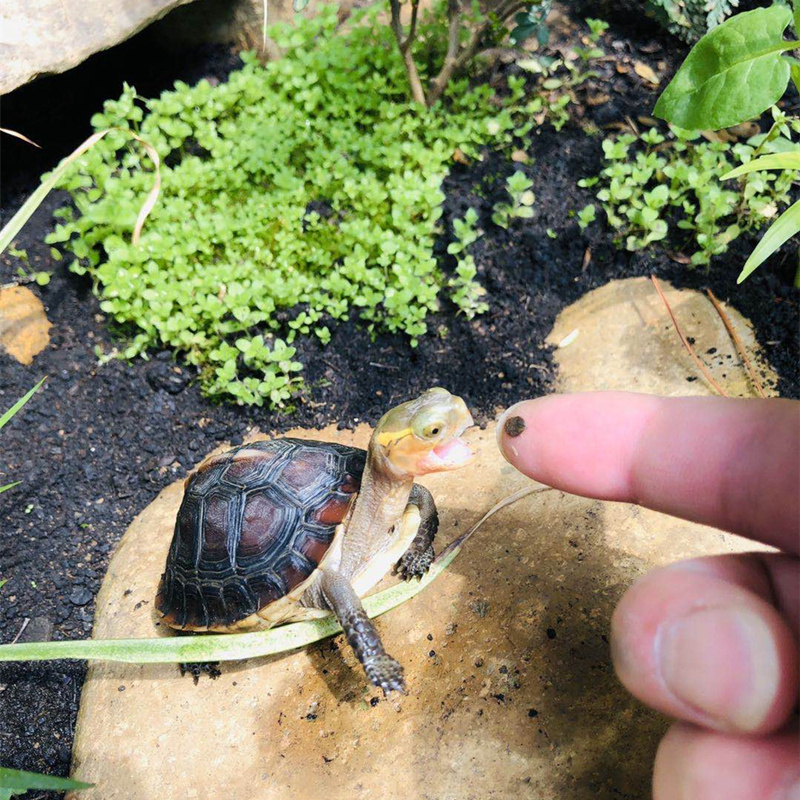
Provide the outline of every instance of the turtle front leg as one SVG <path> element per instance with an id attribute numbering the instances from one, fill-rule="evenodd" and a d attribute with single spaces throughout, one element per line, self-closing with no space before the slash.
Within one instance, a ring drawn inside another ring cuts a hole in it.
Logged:
<path id="1" fill-rule="evenodd" d="M 385 695 L 394 690 L 405 693 L 405 685 L 402 665 L 386 653 L 378 633 L 368 617 L 356 593 L 350 583 L 340 573 L 323 570 L 319 585 L 320 590 L 327 606 L 334 612 L 344 631 L 349 643 L 371 682 L 382 689 Z"/>
<path id="2" fill-rule="evenodd" d="M 406 581 L 416 577 L 421 579 L 423 575 L 427 572 L 435 557 L 433 543 L 439 524 L 438 513 L 431 493 L 424 487 L 414 483 L 409 497 L 408 506 L 416 506 L 420 514 L 420 523 L 418 531 L 408 549 L 398 561 L 393 571 Z"/>

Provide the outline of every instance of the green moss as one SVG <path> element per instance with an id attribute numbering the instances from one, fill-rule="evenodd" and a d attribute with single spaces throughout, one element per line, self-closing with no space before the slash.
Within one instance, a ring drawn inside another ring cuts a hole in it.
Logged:
<path id="1" fill-rule="evenodd" d="M 316 18 L 270 32 L 287 56 L 262 67 L 252 55 L 227 82 L 213 87 L 205 80 L 192 87 L 180 83 L 157 99 L 143 101 L 130 86 L 91 121 L 95 128 L 128 127 L 155 146 L 163 162 L 161 194 L 136 247 L 129 238 L 143 200 L 153 185 L 150 159 L 126 134 L 113 132 L 86 154 L 63 182 L 75 204 L 58 212 L 62 221 L 48 239 L 73 255 L 72 270 L 91 275 L 103 310 L 132 334 L 122 355 L 132 358 L 154 347 L 174 349 L 199 368 L 202 386 L 207 395 L 249 404 L 284 405 L 300 384 L 294 341 L 310 334 L 327 343 L 332 323 L 355 311 L 368 328 L 404 332 L 414 341 L 427 332 L 427 317 L 446 290 L 472 315 L 480 292 L 471 273 L 449 282 L 432 253 L 443 197 L 441 185 L 455 150 L 474 156 L 483 145 L 500 146 L 530 127 L 519 87 L 513 87 L 508 107 L 500 110 L 490 102 L 493 92 L 486 85 L 471 89 L 465 79 L 454 82 L 443 102 L 428 111 L 408 102 L 406 77 L 390 31 L 367 12 L 347 34 L 337 34 L 335 9 L 325 9 Z M 447 38 L 430 22 L 420 38 L 421 63 L 435 63 L 435 44 Z"/>

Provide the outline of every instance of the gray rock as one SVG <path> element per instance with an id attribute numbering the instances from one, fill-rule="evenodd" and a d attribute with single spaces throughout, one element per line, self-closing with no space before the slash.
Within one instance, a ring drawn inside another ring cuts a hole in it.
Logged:
<path id="1" fill-rule="evenodd" d="M 0 13 L 0 26 L 3 32 L 0 48 L 0 62 L 4 66 L 0 75 L 0 94 L 4 94 L 40 75 L 62 72 L 78 64 L 94 53 L 108 48 L 125 40 L 173 9 L 192 0 L 50 0 L 5 0 Z"/>

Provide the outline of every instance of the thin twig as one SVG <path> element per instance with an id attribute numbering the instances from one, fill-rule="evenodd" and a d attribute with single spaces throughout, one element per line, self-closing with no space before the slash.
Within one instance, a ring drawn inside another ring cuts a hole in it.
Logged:
<path id="1" fill-rule="evenodd" d="M 393 32 L 403 60 L 409 82 L 412 98 L 416 102 L 424 106 L 427 106 L 425 94 L 416 64 L 413 58 L 412 46 L 413 42 L 411 36 L 405 37 L 401 17 L 401 9 L 399 0 L 390 0 L 391 18 L 390 26 Z"/>
<path id="2" fill-rule="evenodd" d="M 376 362 L 369 361 L 369 365 L 378 368 L 392 370 L 399 370 L 400 367 L 392 365 L 383 364 Z"/>
<path id="3" fill-rule="evenodd" d="M 651 279 L 654 286 L 665 306 L 673 323 L 674 327 L 684 346 L 695 362 L 700 371 L 712 387 L 723 397 L 728 397 L 728 395 L 714 379 L 697 355 L 695 351 L 684 335 L 671 308 L 669 303 L 662 290 L 655 276 L 651 273 Z"/>
<path id="4" fill-rule="evenodd" d="M 733 326 L 732 322 L 719 301 L 711 290 L 707 289 L 707 294 L 724 325 L 734 344 L 736 349 L 742 360 L 748 373 L 750 378 L 758 393 L 763 398 L 767 398 L 763 388 L 758 378 L 747 354 L 745 346 L 737 332 Z"/>

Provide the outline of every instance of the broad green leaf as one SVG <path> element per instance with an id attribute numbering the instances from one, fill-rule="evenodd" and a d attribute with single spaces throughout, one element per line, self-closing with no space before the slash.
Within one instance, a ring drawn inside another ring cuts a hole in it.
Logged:
<path id="1" fill-rule="evenodd" d="M 779 170 L 800 170 L 800 149 L 792 151 L 776 154 L 772 154 L 760 157 L 738 167 L 722 176 L 721 180 L 726 180 L 746 174 L 755 171 L 778 169 Z"/>
<path id="2" fill-rule="evenodd" d="M 90 788 L 94 785 L 71 779 L 45 775 L 26 771 L 0 767 L 0 800 L 6 800 L 16 795 L 20 795 L 30 790 L 53 791 L 80 790 Z"/>
<path id="3" fill-rule="evenodd" d="M 21 398 L 9 409 L 0 417 L 0 430 L 4 427 L 16 413 L 18 413 L 21 409 L 39 389 L 46 379 L 46 377 L 41 379 L 38 383 Z"/>
<path id="4" fill-rule="evenodd" d="M 789 239 L 800 231 L 800 199 L 791 206 L 771 225 L 749 257 L 737 279 L 737 283 L 741 283 L 760 265 Z"/>
<path id="5" fill-rule="evenodd" d="M 35 661 L 67 658 L 116 661 L 132 663 L 173 663 L 238 660 L 271 655 L 296 649 L 341 632 L 341 627 L 332 615 L 324 618 L 294 623 L 255 633 L 217 635 L 173 636 L 149 639 L 60 641 L 10 644 L 0 646 L 0 661 Z M 420 592 L 447 569 L 468 540 L 486 520 L 505 507 L 532 493 L 551 490 L 547 487 L 525 487 L 496 504 L 466 533 L 451 543 L 439 556 L 421 581 L 403 582 L 363 599 L 363 605 L 369 617 L 376 617 L 409 600 Z"/>
<path id="6" fill-rule="evenodd" d="M 675 125 L 692 130 L 718 130 L 756 117 L 779 100 L 785 91 L 789 80 L 790 66 L 780 53 L 799 47 L 800 43 L 784 41 L 783 33 L 793 18 L 788 6 L 774 5 L 735 15 L 706 34 L 694 47 L 657 102 L 654 113 Z"/>

